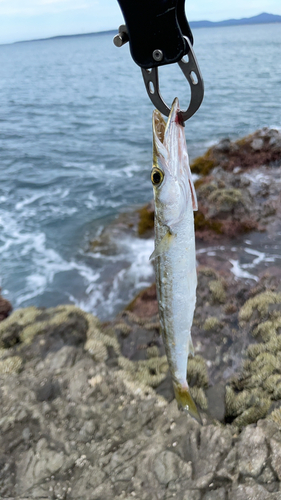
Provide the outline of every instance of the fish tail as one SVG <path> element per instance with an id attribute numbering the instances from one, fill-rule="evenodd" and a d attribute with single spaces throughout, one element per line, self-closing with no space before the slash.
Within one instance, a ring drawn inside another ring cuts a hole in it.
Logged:
<path id="1" fill-rule="evenodd" d="M 182 385 L 178 383 L 173 383 L 174 387 L 174 391 L 175 395 L 178 405 L 179 408 L 183 408 L 183 410 L 187 412 L 201 424 L 202 424 L 202 420 L 195 403 L 190 393 L 188 385 Z"/>

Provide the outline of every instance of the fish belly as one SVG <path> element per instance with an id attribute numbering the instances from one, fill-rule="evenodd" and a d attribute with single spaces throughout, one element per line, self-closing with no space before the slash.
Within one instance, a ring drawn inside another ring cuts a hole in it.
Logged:
<path id="1" fill-rule="evenodd" d="M 191 341 L 191 329 L 196 300 L 196 288 L 197 284 L 193 212 L 191 217 L 185 217 L 175 230 L 175 236 L 172 244 L 168 251 L 156 259 L 156 276 L 160 323 L 167 356 L 173 379 L 181 383 L 186 382 L 186 376 L 188 357 L 190 351 Z"/>

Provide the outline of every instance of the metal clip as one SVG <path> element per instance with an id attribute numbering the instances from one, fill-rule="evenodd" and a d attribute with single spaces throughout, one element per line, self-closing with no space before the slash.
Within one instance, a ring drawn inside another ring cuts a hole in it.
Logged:
<path id="1" fill-rule="evenodd" d="M 126 24 L 119 27 L 119 32 L 114 38 L 115 45 L 119 47 L 129 41 L 131 54 L 134 61 L 140 66 L 148 95 L 154 105 L 164 115 L 169 116 L 170 109 L 164 101 L 159 91 L 158 67 L 169 64 L 178 63 L 190 86 L 191 92 L 191 97 L 189 105 L 186 111 L 181 112 L 183 122 L 191 117 L 198 109 L 202 101 L 204 93 L 204 86 L 202 77 L 192 48 L 193 38 L 185 13 L 185 0 L 118 0 Z"/>
<path id="2" fill-rule="evenodd" d="M 204 94 L 204 85 L 202 76 L 191 44 L 188 38 L 184 36 L 189 48 L 188 53 L 185 58 L 181 59 L 178 63 L 190 86 L 191 92 L 191 96 L 189 105 L 186 111 L 181 111 L 181 116 L 183 121 L 188 120 L 199 108 L 202 102 Z M 154 67 L 150 69 L 141 68 L 142 73 L 146 89 L 149 97 L 154 105 L 160 112 L 166 116 L 170 115 L 170 109 L 164 101 L 160 93 L 158 73 L 158 67 Z"/>
<path id="3" fill-rule="evenodd" d="M 125 43 L 129 42 L 128 31 L 126 25 L 120 25 L 119 27 L 118 34 L 114 36 L 113 41 L 113 42 L 116 47 L 120 47 L 124 45 Z"/>

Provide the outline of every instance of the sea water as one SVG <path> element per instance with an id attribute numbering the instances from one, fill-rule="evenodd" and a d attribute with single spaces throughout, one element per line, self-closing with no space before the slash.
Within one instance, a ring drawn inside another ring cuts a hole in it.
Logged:
<path id="1" fill-rule="evenodd" d="M 117 242 L 119 250 L 112 255 L 89 251 L 89 244 L 118 214 L 143 205 L 153 197 L 150 179 L 152 142 L 151 121 L 153 106 L 146 94 L 140 70 L 131 59 L 128 46 L 116 49 L 109 34 L 0 45 L 0 285 L 3 293 L 16 308 L 32 305 L 48 307 L 63 303 L 74 303 L 104 318 L 110 318 L 131 299 L 136 292 L 153 281 L 153 269 L 148 259 L 153 249 L 153 241 L 128 236 Z M 201 108 L 186 124 L 186 135 L 190 157 L 194 158 L 224 136 L 235 139 L 265 126 L 277 128 L 281 127 L 281 24 L 201 29 L 194 30 L 194 48 L 205 81 L 205 96 Z M 160 68 L 160 86 L 164 99 L 169 103 L 178 95 L 182 108 L 186 108 L 189 101 L 189 88 L 178 66 Z"/>

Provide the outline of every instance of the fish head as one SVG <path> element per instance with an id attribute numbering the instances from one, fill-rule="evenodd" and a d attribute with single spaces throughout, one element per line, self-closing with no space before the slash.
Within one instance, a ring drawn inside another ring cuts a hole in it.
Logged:
<path id="1" fill-rule="evenodd" d="M 197 206 L 196 196 L 190 170 L 186 143 L 184 126 L 180 118 L 180 112 L 179 101 L 175 97 L 167 123 L 166 123 L 160 112 L 156 109 L 153 114 L 153 164 L 151 174 L 151 180 L 153 184 L 156 214 L 161 213 L 162 223 L 166 225 L 171 229 L 182 219 L 189 204 L 195 210 Z"/>

